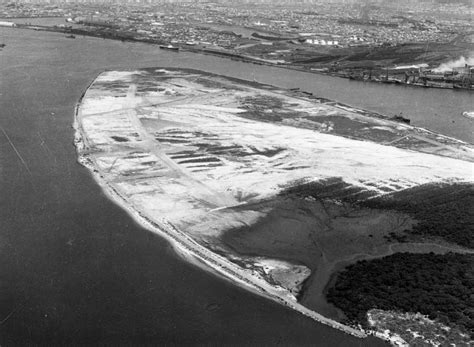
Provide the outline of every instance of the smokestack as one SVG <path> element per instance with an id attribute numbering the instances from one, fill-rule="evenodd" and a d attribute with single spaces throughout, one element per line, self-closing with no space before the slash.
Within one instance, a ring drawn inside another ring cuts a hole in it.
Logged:
<path id="1" fill-rule="evenodd" d="M 452 60 L 445 63 L 440 64 L 437 68 L 433 69 L 433 72 L 438 73 L 450 72 L 454 69 L 464 67 L 466 68 L 471 65 L 474 65 L 474 52 L 470 54 L 470 55 L 466 60 L 466 58 L 462 56 L 456 60 Z"/>

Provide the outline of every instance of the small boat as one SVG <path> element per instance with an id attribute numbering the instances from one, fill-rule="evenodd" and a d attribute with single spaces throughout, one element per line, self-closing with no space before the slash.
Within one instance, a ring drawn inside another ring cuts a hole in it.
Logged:
<path id="1" fill-rule="evenodd" d="M 357 75 L 353 74 L 350 74 L 348 77 L 349 80 L 360 81 L 362 81 L 362 76 Z"/>
<path id="2" fill-rule="evenodd" d="M 75 35 L 70 34 L 72 35 L 67 35 L 66 38 L 75 39 L 76 38 Z"/>
<path id="3" fill-rule="evenodd" d="M 394 121 L 401 122 L 403 123 L 410 124 L 410 119 L 404 117 L 400 115 L 396 115 L 390 118 L 390 119 Z"/>
<path id="4" fill-rule="evenodd" d="M 466 111 L 462 113 L 463 116 L 469 118 L 474 119 L 474 111 Z"/>
<path id="5" fill-rule="evenodd" d="M 471 87 L 470 83 L 467 81 L 463 83 L 456 83 L 452 85 L 452 88 L 455 89 L 472 89 L 469 87 Z"/>
<path id="6" fill-rule="evenodd" d="M 174 46 L 170 44 L 171 45 L 160 45 L 159 48 L 161 49 L 165 49 L 169 50 L 178 51 L 179 49 L 179 47 Z"/>

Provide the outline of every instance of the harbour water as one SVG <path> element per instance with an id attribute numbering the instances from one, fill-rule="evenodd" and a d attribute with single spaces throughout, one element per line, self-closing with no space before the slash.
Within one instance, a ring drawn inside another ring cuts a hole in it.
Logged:
<path id="1" fill-rule="evenodd" d="M 104 69 L 129 69 L 154 66 L 188 67 L 291 88 L 298 87 L 332 99 L 381 112 L 408 114 L 414 123 L 469 141 L 472 131 L 472 121 L 460 115 L 472 106 L 469 93 L 366 85 L 356 82 L 263 66 L 256 66 L 209 56 L 164 51 L 151 45 L 78 37 L 74 40 L 66 39 L 62 34 L 0 28 L 0 39 L 7 45 L 0 53 L 0 260 L 0 344 L 5 346 L 31 343 L 40 344 L 177 344 L 194 343 L 278 345 L 359 346 L 377 346 L 385 343 L 374 338 L 361 340 L 320 324 L 273 302 L 246 291 L 182 260 L 168 243 L 134 223 L 128 215 L 106 197 L 85 168 L 77 163 L 72 126 L 74 106 L 88 84 Z M 431 120 L 434 109 L 440 116 Z"/>

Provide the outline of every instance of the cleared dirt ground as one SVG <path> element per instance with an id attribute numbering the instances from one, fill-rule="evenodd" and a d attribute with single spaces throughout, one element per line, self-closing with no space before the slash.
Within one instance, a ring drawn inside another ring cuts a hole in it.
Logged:
<path id="1" fill-rule="evenodd" d="M 132 209 L 160 223 L 164 220 L 201 245 L 238 265 L 248 276 L 263 279 L 289 297 L 298 296 L 302 304 L 328 316 L 340 318 L 338 312 L 324 301 L 324 289 L 332 273 L 348 263 L 394 253 L 396 246 L 388 238 L 412 227 L 415 221 L 403 212 L 358 207 L 351 204 L 434 182 L 472 182 L 473 149 L 469 144 L 344 105 L 301 93 L 191 70 L 171 69 L 147 69 L 134 71 L 111 71 L 101 74 L 86 92 L 78 109 L 76 126 L 79 135 L 76 140 L 81 162 L 93 170 L 101 180 Z M 427 251 L 445 251 L 434 246 Z"/>

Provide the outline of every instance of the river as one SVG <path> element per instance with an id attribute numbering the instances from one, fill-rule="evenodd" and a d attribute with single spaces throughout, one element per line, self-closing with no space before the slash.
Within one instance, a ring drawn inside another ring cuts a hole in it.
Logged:
<path id="1" fill-rule="evenodd" d="M 74 106 L 88 84 L 104 69 L 128 69 L 153 66 L 187 67 L 244 78 L 290 87 L 299 87 L 330 98 L 379 111 L 397 109 L 397 99 L 404 95 L 414 103 L 415 94 L 419 95 L 413 115 L 420 114 L 415 123 L 428 122 L 422 111 L 435 110 L 449 120 L 445 130 L 440 122 L 432 122 L 432 128 L 469 140 L 467 130 L 457 124 L 465 120 L 456 114 L 468 102 L 469 93 L 422 90 L 356 84 L 343 80 L 262 66 L 256 66 L 209 56 L 164 51 L 150 45 L 86 38 L 67 39 L 61 34 L 16 29 L 0 28 L 1 41 L 7 45 L 0 53 L 0 260 L 0 344 L 5 346 L 32 344 L 58 345 L 71 344 L 227 344 L 349 346 L 378 346 L 384 343 L 374 338 L 361 340 L 315 322 L 274 302 L 257 296 L 182 260 L 166 241 L 140 227 L 126 213 L 107 198 L 85 168 L 77 163 L 72 128 Z M 380 104 L 373 100 L 383 99 L 384 90 L 395 95 Z M 444 114 L 449 99 L 458 108 Z M 424 95 L 435 105 L 425 106 Z"/>

